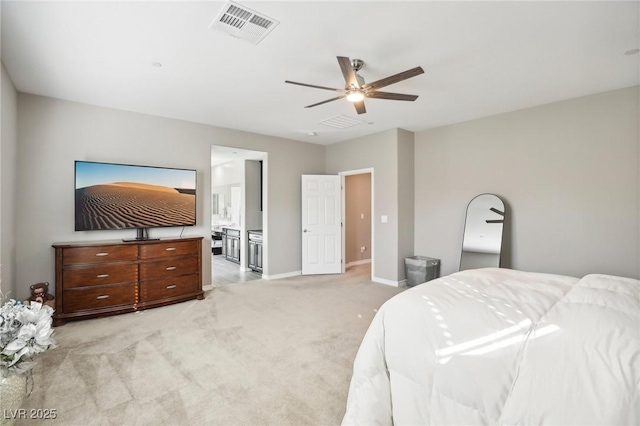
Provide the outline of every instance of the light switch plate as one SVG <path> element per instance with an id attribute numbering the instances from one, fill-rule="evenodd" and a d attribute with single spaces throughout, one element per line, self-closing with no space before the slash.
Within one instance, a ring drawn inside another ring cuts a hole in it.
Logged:
<path id="1" fill-rule="evenodd" d="M 388 221 L 388 216 L 386 215 L 382 215 L 381 218 L 381 223 L 387 223 Z"/>

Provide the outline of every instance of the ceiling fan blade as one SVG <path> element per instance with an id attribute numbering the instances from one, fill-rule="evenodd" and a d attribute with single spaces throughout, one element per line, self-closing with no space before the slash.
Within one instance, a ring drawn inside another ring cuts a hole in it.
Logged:
<path id="1" fill-rule="evenodd" d="M 365 106 L 364 101 L 360 101 L 358 102 L 354 102 L 353 104 L 358 114 L 362 114 L 366 113 L 366 109 Z"/>
<path id="2" fill-rule="evenodd" d="M 418 97 L 418 95 L 412 95 L 395 93 L 376 91 L 368 92 L 366 96 L 370 98 L 374 98 L 391 100 L 410 101 L 415 101 Z"/>
<path id="3" fill-rule="evenodd" d="M 287 83 L 297 85 L 314 88 L 327 90 L 339 92 L 343 92 L 344 90 L 345 89 L 340 89 L 332 88 L 321 86 L 302 83 L 286 80 L 285 83 Z"/>
<path id="4" fill-rule="evenodd" d="M 306 106 L 305 108 L 309 108 L 317 106 L 323 104 L 340 99 L 344 98 L 347 95 L 344 95 L 340 96 L 326 100 L 321 102 Z"/>
<path id="5" fill-rule="evenodd" d="M 388 77 L 387 77 L 365 85 L 363 88 L 368 90 L 380 88 L 399 82 L 424 73 L 424 71 L 421 67 L 417 67 Z"/>
<path id="6" fill-rule="evenodd" d="M 357 80 L 356 75 L 352 67 L 351 60 L 347 57 L 342 57 L 338 56 L 337 58 L 345 80 L 347 87 L 351 87 L 360 88 L 360 86 Z"/>

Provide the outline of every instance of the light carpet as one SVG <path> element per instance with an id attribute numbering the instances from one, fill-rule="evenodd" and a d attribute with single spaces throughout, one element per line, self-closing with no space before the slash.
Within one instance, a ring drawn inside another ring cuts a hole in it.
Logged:
<path id="1" fill-rule="evenodd" d="M 56 421 L 17 420 L 16 424 L 107 425 L 338 425 L 344 413 L 353 360 L 364 334 L 376 311 L 383 303 L 402 290 L 369 281 L 369 264 L 350 268 L 346 275 L 308 276 L 271 281 L 260 280 L 214 289 L 205 293 L 205 299 L 129 314 L 70 323 L 55 330 L 58 347 L 41 355 L 34 370 L 34 389 L 21 408 L 56 409 Z"/>

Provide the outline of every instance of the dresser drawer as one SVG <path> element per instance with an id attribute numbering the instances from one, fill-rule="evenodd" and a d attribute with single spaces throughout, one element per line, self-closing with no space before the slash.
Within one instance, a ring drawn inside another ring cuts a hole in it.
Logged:
<path id="1" fill-rule="evenodd" d="M 136 260 L 138 255 L 138 246 L 134 245 L 110 245 L 108 246 L 92 246 L 69 248 L 63 250 L 62 260 L 64 265 L 101 262 L 119 261 L 126 260 Z"/>
<path id="2" fill-rule="evenodd" d="M 160 258 L 170 256 L 179 256 L 192 255 L 198 252 L 198 244 L 201 241 L 185 241 L 181 242 L 172 242 L 153 244 L 145 245 L 140 247 L 140 258 L 145 259 Z"/>
<path id="3" fill-rule="evenodd" d="M 81 287 L 103 285 L 121 283 L 136 282 L 138 278 L 138 268 L 136 264 L 125 264 L 111 263 L 109 264 L 102 264 L 85 268 L 63 269 L 63 276 L 65 290 L 66 289 Z"/>
<path id="4" fill-rule="evenodd" d="M 198 259 L 192 257 L 190 258 L 177 258 L 148 262 L 144 262 L 140 264 L 140 279 L 143 281 L 153 279 L 157 279 L 173 277 L 185 275 L 197 274 L 199 270 L 198 265 Z"/>
<path id="5" fill-rule="evenodd" d="M 134 305 L 137 301 L 137 283 L 128 283 L 126 284 L 121 284 L 83 289 L 77 289 L 65 290 L 63 294 L 63 308 L 65 313 L 123 305 Z"/>
<path id="6" fill-rule="evenodd" d="M 173 278 L 145 281 L 140 284 L 140 301 L 143 302 L 179 296 L 191 293 L 198 291 L 198 275 L 189 275 Z"/>

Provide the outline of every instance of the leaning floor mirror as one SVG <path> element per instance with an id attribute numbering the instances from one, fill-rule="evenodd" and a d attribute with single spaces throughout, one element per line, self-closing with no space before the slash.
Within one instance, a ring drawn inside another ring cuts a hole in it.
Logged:
<path id="1" fill-rule="evenodd" d="M 503 201 L 494 194 L 480 194 L 472 199 L 467 207 L 460 265 L 460 270 L 494 267 L 500 267 L 503 228 L 505 216 L 505 209 Z"/>

